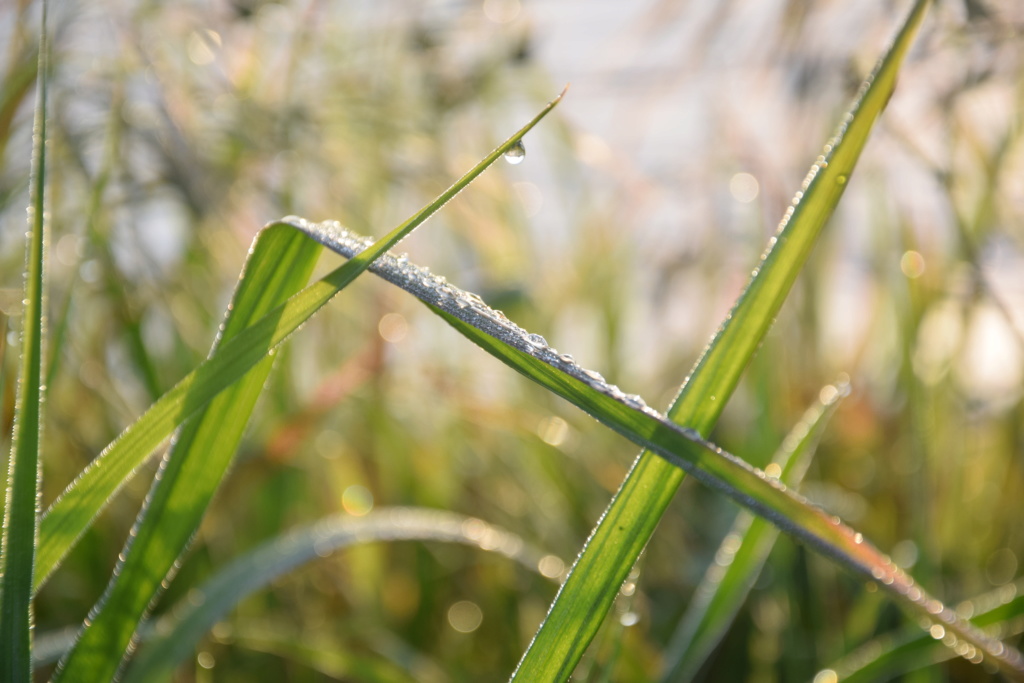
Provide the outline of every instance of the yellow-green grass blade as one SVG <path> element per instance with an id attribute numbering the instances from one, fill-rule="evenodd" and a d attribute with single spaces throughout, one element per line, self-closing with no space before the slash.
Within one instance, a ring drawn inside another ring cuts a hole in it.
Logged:
<path id="1" fill-rule="evenodd" d="M 205 361 L 156 402 L 112 443 L 77 477 L 51 506 L 42 519 L 35 579 L 38 590 L 111 498 L 161 442 L 167 439 L 175 428 L 262 359 L 292 331 L 322 305 L 330 287 L 321 282 L 290 298 L 288 302 L 260 320 L 243 334 L 226 340 L 217 353 Z M 281 252 L 295 237 L 294 232 L 283 226 L 268 226 L 255 239 L 244 273 L 257 273 L 276 268 L 281 261 Z M 281 293 L 268 288 L 266 302 Z M 255 281 L 257 275 L 246 275 L 241 282 Z M 260 278 L 268 287 L 272 284 L 264 274 Z"/>
<path id="2" fill-rule="evenodd" d="M 893 92 L 899 68 L 929 4 L 926 0 L 918 0 L 892 45 L 862 87 L 853 107 L 810 171 L 747 288 L 696 365 L 668 413 L 669 417 L 706 435 L 710 432 L 745 368 L 775 318 L 822 229 L 842 195 L 872 127 Z M 560 681 L 568 679 L 599 628 L 625 578 L 642 552 L 684 476 L 683 472 L 648 453 L 641 453 L 587 542 L 512 678 L 523 681 Z"/>
<path id="3" fill-rule="evenodd" d="M 1024 656 L 967 624 L 952 611 L 926 594 L 912 579 L 858 533 L 789 491 L 783 483 L 702 439 L 694 430 L 684 429 L 646 405 L 640 397 L 626 395 L 592 371 L 582 368 L 568 355 L 559 354 L 536 335 L 531 334 L 486 305 L 478 296 L 458 289 L 447 280 L 409 263 L 406 257 L 387 254 L 370 266 L 371 271 L 414 294 L 471 341 L 520 373 L 582 409 L 607 426 L 738 502 L 862 578 L 877 582 L 911 613 L 929 623 L 940 624 L 1015 676 L 1024 677 Z M 366 240 L 334 223 L 312 225 L 296 219 L 295 225 L 343 256 L 354 256 L 364 249 Z"/>
<path id="4" fill-rule="evenodd" d="M 363 517 L 354 517 L 344 514 L 325 518 L 312 525 L 294 530 L 237 558 L 196 589 L 166 617 L 157 622 L 151 637 L 146 637 L 142 650 L 126 670 L 125 683 L 144 683 L 166 679 L 183 659 L 192 655 L 199 640 L 241 600 L 299 566 L 340 549 L 356 544 L 413 540 L 464 544 L 499 553 L 536 572 L 543 554 L 512 533 L 474 518 L 443 511 L 421 508 L 383 508 Z"/>
<path id="5" fill-rule="evenodd" d="M 107 468 L 100 461 L 87 469 L 54 505 L 44 520 L 43 532 L 54 530 L 40 544 L 50 541 L 47 567 L 37 573 L 37 584 L 50 573 L 114 492 L 148 454 L 177 425 L 207 405 L 212 398 L 246 374 L 278 344 L 379 257 L 425 221 L 507 151 L 560 101 L 561 94 L 535 117 L 432 202 L 372 246 L 318 282 L 291 297 L 234 337 L 229 334 L 257 316 L 246 312 L 237 324 L 231 322 L 241 307 L 238 302 L 252 290 L 260 298 L 263 288 L 243 276 L 231 308 L 223 342 L 211 357 L 152 407 L 161 409 L 147 424 L 148 414 L 137 422 L 135 440 L 111 462 L 110 451 L 125 438 L 123 434 L 105 453 Z M 177 463 L 174 448 L 162 467 L 124 555 L 129 558 L 115 572 L 115 577 L 85 625 L 83 634 L 59 669 L 57 676 L 101 680 L 114 676 L 138 624 L 191 536 L 227 466 L 207 468 Z M 189 442 L 217 444 L 223 418 L 238 421 L 240 431 L 249 416 L 240 393 L 230 405 L 222 404 L 219 419 L 197 421 L 194 436 L 187 427 L 182 436 Z M 160 527 L 162 519 L 176 519 L 183 514 L 186 520 L 177 531 L 192 525 L 187 537 L 170 533 L 167 543 Z M 263 382 L 253 373 L 239 392 L 256 392 Z M 275 223 L 264 232 L 274 234 L 285 228 L 285 223 Z M 209 478 L 205 491 L 188 477 Z M 148 438 L 149 451 L 137 445 Z M 139 550 L 146 547 L 165 550 L 160 552 Z M 46 520 L 53 518 L 52 526 L 45 527 Z"/>
<path id="6" fill-rule="evenodd" d="M 21 363 L 15 410 L 15 420 L 6 486 L 0 565 L 0 682 L 13 683 L 31 680 L 32 588 L 38 530 L 38 507 L 42 472 L 40 454 L 42 405 L 44 393 L 42 369 L 45 321 L 44 300 L 44 248 L 46 168 L 46 125 L 47 61 L 46 6 L 44 1 L 39 50 L 29 217 L 30 229 L 26 251 L 26 270 L 21 339 Z"/>
<path id="7" fill-rule="evenodd" d="M 65 662 L 60 665 L 53 679 L 112 680 L 143 613 L 158 594 L 162 581 L 173 577 L 175 561 L 193 536 L 218 485 L 224 477 L 273 362 L 272 354 L 266 356 L 185 422 L 165 456 L 112 579 Z M 217 347 L 235 337 L 306 284 L 321 248 L 297 232 L 277 226 L 266 232 L 240 280 L 221 334 L 215 343 L 212 357 L 216 357 Z"/>
<path id="8" fill-rule="evenodd" d="M 778 530 L 762 519 L 742 510 L 720 546 L 666 648 L 662 681 L 691 681 L 726 632 L 756 581 L 778 534 Z M 807 410 L 801 421 L 792 429 L 772 459 L 772 463 L 782 482 L 794 489 L 798 488 L 809 465 L 820 436 L 842 397 L 848 393 L 848 385 L 841 382 L 823 389 L 817 402 Z"/>

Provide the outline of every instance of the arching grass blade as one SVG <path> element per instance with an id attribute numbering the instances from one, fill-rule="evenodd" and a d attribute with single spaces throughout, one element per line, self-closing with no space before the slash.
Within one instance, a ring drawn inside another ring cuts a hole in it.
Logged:
<path id="1" fill-rule="evenodd" d="M 226 341 L 218 353 L 199 366 L 157 401 L 98 456 L 49 508 L 41 522 L 34 590 L 39 589 L 110 499 L 154 450 L 189 416 L 211 400 L 216 394 L 235 381 L 325 304 L 377 256 L 392 247 L 465 187 L 543 118 L 561 100 L 561 94 L 530 122 L 427 206 L 364 253 L 355 267 L 345 264 L 290 299 L 237 337 Z M 275 229 L 291 229 L 293 224 L 278 222 L 267 227 L 263 234 Z M 260 248 L 258 236 L 253 252 Z"/>
<path id="2" fill-rule="evenodd" d="M 310 316 L 384 253 L 425 221 L 509 149 L 556 105 L 561 96 L 542 110 L 536 117 L 434 200 L 393 231 L 329 275 L 261 316 L 275 302 L 264 298 L 264 287 L 253 285 L 242 277 L 223 332 L 223 341 L 202 368 L 222 385 L 218 392 L 245 376 L 239 383 L 211 402 L 208 393 L 199 397 L 187 390 L 182 399 L 182 406 L 196 408 L 178 416 L 178 422 L 199 411 L 183 428 L 176 444 L 164 460 L 111 583 L 86 622 L 82 634 L 55 674 L 55 680 L 79 679 L 106 680 L 116 676 L 140 621 L 173 571 L 177 559 L 197 529 L 208 504 L 225 473 L 271 364 L 265 357 L 271 348 Z M 281 300 L 304 274 L 300 259 L 294 264 L 279 264 L 270 274 L 284 284 L 273 291 L 274 299 Z M 235 348 L 245 343 L 249 353 L 240 359 Z M 287 239 L 306 240 L 304 235 L 294 234 Z M 276 230 L 287 224 L 273 224 Z"/>
<path id="3" fill-rule="evenodd" d="M 126 672 L 125 683 L 142 683 L 165 679 L 181 661 L 192 654 L 198 641 L 243 598 L 265 587 L 280 576 L 305 563 L 354 544 L 416 540 L 465 544 L 500 553 L 536 572 L 542 554 L 524 543 L 519 537 L 477 519 L 443 511 L 417 508 L 379 509 L 364 517 L 353 517 L 346 514 L 333 516 L 268 542 L 233 561 L 196 590 L 191 591 L 188 599 L 155 625 L 155 630 Z"/>
<path id="4" fill-rule="evenodd" d="M 407 258 L 384 255 L 370 270 L 417 296 L 464 336 L 515 370 L 567 400 L 638 445 L 651 450 L 670 465 L 691 474 L 864 579 L 877 582 L 907 610 L 926 621 L 955 632 L 958 642 L 966 642 L 1014 676 L 1024 677 L 1024 656 L 977 630 L 915 584 L 914 580 L 859 534 L 819 508 L 796 496 L 783 483 L 702 439 L 694 430 L 684 429 L 646 405 L 640 397 L 627 395 L 592 371 L 588 371 L 489 307 L 476 295 L 458 289 L 447 280 L 409 263 Z M 307 231 L 332 249 L 346 256 L 356 256 L 365 246 L 365 240 L 333 223 L 314 225 L 296 221 L 296 227 Z M 587 603 L 577 606 L 585 611 Z"/>

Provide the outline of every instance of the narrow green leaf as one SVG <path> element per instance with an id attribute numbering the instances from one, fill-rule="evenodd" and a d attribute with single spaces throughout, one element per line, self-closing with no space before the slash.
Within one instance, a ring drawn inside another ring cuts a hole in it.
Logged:
<path id="1" fill-rule="evenodd" d="M 41 417 L 44 388 L 42 384 L 43 342 L 45 324 L 44 295 L 44 230 L 45 226 L 47 65 L 46 1 L 42 6 L 35 115 L 29 219 L 30 231 L 26 252 L 25 290 L 21 339 L 21 364 L 6 490 L 0 564 L 0 682 L 13 683 L 31 680 L 32 584 L 38 531 L 39 495 L 42 475 L 40 453 Z"/>
<path id="2" fill-rule="evenodd" d="M 775 318 L 824 225 L 837 204 L 874 123 L 893 93 L 899 68 L 929 4 L 927 0 L 918 0 L 890 49 L 866 81 L 852 109 L 809 172 L 753 278 L 690 375 L 668 413 L 670 418 L 708 435 L 737 384 L 741 374 Z M 648 453 L 641 453 L 587 542 L 512 678 L 523 681 L 560 681 L 568 679 L 599 628 L 625 578 L 646 545 L 684 476 L 682 472 Z"/>
<path id="3" fill-rule="evenodd" d="M 40 548 L 47 548 L 47 564 L 37 572 L 37 586 L 51 572 L 119 486 L 131 476 L 131 472 L 172 429 L 210 402 L 211 398 L 240 378 L 264 358 L 268 352 L 380 256 L 419 226 L 513 146 L 561 100 L 561 94 L 527 124 L 434 200 L 389 234 L 315 284 L 294 295 L 236 336 L 229 336 L 257 315 L 247 313 L 236 324 L 229 319 L 223 341 L 214 354 L 154 405 L 134 426 L 133 440 L 110 457 L 116 446 L 127 440 L 124 433 L 64 492 L 44 519 Z M 115 577 L 85 625 L 83 635 L 59 669 L 56 678 L 67 676 L 101 681 L 114 676 L 139 622 L 188 539 L 171 539 L 162 557 L 154 557 L 143 549 L 166 545 L 159 522 L 164 514 L 174 517 L 183 511 L 175 507 L 179 495 L 186 500 L 185 519 L 196 525 L 226 466 L 225 460 L 210 473 L 198 465 L 178 464 L 173 451 L 165 461 L 126 552 L 128 559 L 115 573 Z M 190 442 L 214 444 L 223 419 L 239 420 L 241 430 L 248 416 L 245 402 L 263 381 L 254 373 L 234 397 L 219 405 L 219 417 L 185 429 L 182 436 Z M 263 288 L 243 275 L 232 309 L 245 308 L 236 304 L 251 290 Z M 195 497 L 190 491 L 192 474 L 208 479 Z M 268 228 L 278 228 L 288 223 L 274 223 Z"/>
<path id="4" fill-rule="evenodd" d="M 663 681 L 691 681 L 726 632 L 756 581 L 778 535 L 778 530 L 762 519 L 742 510 L 726 535 L 668 645 L 664 655 Z M 842 397 L 848 393 L 848 385 L 842 383 L 823 388 L 817 402 L 809 408 L 801 420 L 791 431 L 772 459 L 781 481 L 793 489 L 798 488 L 809 465 L 819 438 Z"/>
<path id="5" fill-rule="evenodd" d="M 967 642 L 1011 674 L 1024 679 L 1024 656 L 972 627 L 943 604 L 927 595 L 912 579 L 858 533 L 796 495 L 775 478 L 703 440 L 697 432 L 682 427 L 645 405 L 640 397 L 628 395 L 546 345 L 542 339 L 518 327 L 499 312 L 487 307 L 480 297 L 458 289 L 446 280 L 414 265 L 405 258 L 384 255 L 370 270 L 417 296 L 467 338 L 515 370 L 586 411 L 607 426 L 731 498 L 862 578 L 875 581 L 909 611 L 929 622 L 940 624 L 960 641 Z M 341 255 L 358 254 L 363 239 L 331 222 L 315 226 L 298 224 Z"/>
<path id="6" fill-rule="evenodd" d="M 378 510 L 364 517 L 356 518 L 345 514 L 332 516 L 273 540 L 238 558 L 219 571 L 201 587 L 190 592 L 188 598 L 155 625 L 155 636 L 147 639 L 142 651 L 129 666 L 124 681 L 144 683 L 166 679 L 180 662 L 193 653 L 199 640 L 243 598 L 265 587 L 280 576 L 305 563 L 351 545 L 366 543 L 418 540 L 465 544 L 500 553 L 536 573 L 542 554 L 526 544 L 516 535 L 475 518 L 431 509 L 392 508 Z"/>
<path id="7" fill-rule="evenodd" d="M 174 574 L 175 560 L 190 542 L 235 453 L 252 410 L 272 366 L 273 356 L 269 354 L 185 422 L 163 460 L 112 580 L 66 661 L 60 664 L 53 680 L 73 679 L 100 680 L 113 679 L 144 612 L 159 594 L 161 585 Z M 278 306 L 307 282 L 321 248 L 301 234 L 278 227 L 266 232 L 241 278 L 222 331 L 214 345 L 213 357 L 218 347 Z"/>

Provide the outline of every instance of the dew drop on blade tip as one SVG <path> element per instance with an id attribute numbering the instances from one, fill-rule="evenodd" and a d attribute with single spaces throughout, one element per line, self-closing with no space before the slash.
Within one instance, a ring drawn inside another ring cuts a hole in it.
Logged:
<path id="1" fill-rule="evenodd" d="M 525 147 L 522 140 L 517 140 L 514 144 L 504 155 L 505 160 L 509 163 L 515 165 L 519 164 L 524 160 L 526 153 Z"/>

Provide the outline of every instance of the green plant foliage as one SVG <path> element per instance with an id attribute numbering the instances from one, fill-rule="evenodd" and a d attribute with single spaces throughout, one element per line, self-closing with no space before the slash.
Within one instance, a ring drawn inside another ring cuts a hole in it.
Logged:
<path id="1" fill-rule="evenodd" d="M 182 660 L 188 656 L 206 633 L 245 597 L 265 587 L 282 575 L 307 562 L 355 544 L 417 540 L 466 544 L 505 555 L 535 572 L 543 555 L 537 550 L 529 547 L 518 536 L 475 519 L 434 510 L 397 508 L 378 510 L 364 517 L 355 517 L 345 514 L 321 520 L 308 527 L 294 530 L 238 558 L 220 571 L 152 629 L 156 636 L 147 639 L 146 647 L 126 673 L 125 682 L 165 679 Z"/>
<path id="2" fill-rule="evenodd" d="M 925 0 L 916 3 L 888 52 L 862 86 L 859 97 L 814 165 L 785 215 L 750 283 L 687 379 L 668 413 L 670 418 L 703 434 L 709 433 L 739 381 L 740 376 L 769 329 L 821 231 L 841 197 L 874 124 L 892 95 L 899 68 L 929 5 Z M 524 680 L 563 680 L 569 677 L 589 645 L 631 567 L 636 563 L 684 476 L 646 454 L 641 454 L 587 543 L 513 678 Z"/>
<path id="3" fill-rule="evenodd" d="M 741 511 L 715 555 L 715 562 L 710 566 L 670 641 L 666 653 L 663 680 L 692 680 L 701 666 L 705 663 L 731 624 L 758 577 L 777 536 L 777 532 L 763 520 Z M 850 392 L 848 384 L 841 382 L 823 389 L 818 402 L 809 409 L 783 442 L 772 461 L 780 480 L 789 488 L 798 489 L 809 466 L 819 439 L 841 398 Z"/>
<path id="4" fill-rule="evenodd" d="M 240 0 L 225 5 L 117 3 L 50 8 L 50 47 L 39 0 L 0 2 L 0 464 L 9 475 L 0 563 L 0 680 L 345 680 L 435 683 L 516 676 L 522 680 L 1021 680 L 1021 427 L 1024 415 L 1023 252 L 1020 14 L 1010 0 L 839 4 L 603 3 L 282 3 Z M 519 131 L 447 192 L 448 183 L 536 110 L 563 80 L 574 81 L 574 96 L 524 142 Z M 806 416 L 825 380 L 849 375 L 849 398 Z M 395 253 L 388 249 L 472 180 L 472 187 Z M 907 9 L 905 26 L 859 94 L 856 88 Z M 317 241 L 353 261 L 328 265 Z M 804 176 L 837 117 L 841 128 Z M 817 420 L 799 445 L 785 435 Z M 359 234 L 380 235 L 427 206 L 377 244 Z M 367 268 L 395 286 L 356 276 Z M 795 447 L 789 467 L 771 459 Z"/>
<path id="5" fill-rule="evenodd" d="M 25 258 L 24 308 L 22 312 L 21 361 L 14 431 L 5 490 L 2 538 L 0 545 L 0 681 L 12 683 L 29 679 L 31 674 L 32 576 L 36 552 L 41 465 L 40 450 L 44 388 L 43 379 L 43 339 L 45 326 L 44 297 L 44 251 L 46 216 L 46 164 L 47 76 L 45 3 L 44 3 L 39 58 L 32 166 L 30 229 Z"/>
<path id="6" fill-rule="evenodd" d="M 394 272 L 377 271 L 431 304 L 437 314 L 481 348 L 530 379 L 581 408 L 607 426 L 771 522 L 850 571 L 885 588 L 896 601 L 918 617 L 954 634 L 955 643 L 964 643 L 1014 675 L 1024 675 L 1024 656 L 976 629 L 950 609 L 921 589 L 907 574 L 857 532 L 841 524 L 839 518 L 825 512 L 789 492 L 787 486 L 701 438 L 694 431 L 682 429 L 656 411 L 640 406 L 601 381 L 590 383 L 588 371 L 566 370 L 566 360 L 552 361 L 553 351 L 530 353 L 532 341 L 526 332 L 502 321 L 502 314 L 489 310 L 479 315 L 480 302 L 447 284 L 430 278 L 429 272 L 411 273 L 407 263 Z M 344 254 L 346 249 L 328 236 L 322 242 Z M 751 567 L 757 563 L 755 549 L 752 556 L 739 565 Z M 298 225 L 316 235 L 320 231 L 302 222 Z M 510 328 L 511 334 L 489 328 L 498 320 L 498 328 Z M 575 637 L 572 630 L 561 634 L 568 641 Z M 806 466 L 797 461 L 789 473 Z M 702 643 L 704 657 L 711 649 Z M 765 533 L 759 526 L 754 535 Z"/>
<path id="7" fill-rule="evenodd" d="M 166 458 L 110 587 L 95 608 L 67 657 L 58 666 L 57 677 L 114 678 L 139 623 L 169 574 L 173 576 L 177 558 L 191 538 L 225 472 L 272 363 L 265 355 L 370 265 L 373 260 L 403 239 L 512 147 L 558 103 L 558 98 L 426 207 L 369 248 L 315 284 L 285 300 L 307 278 L 319 249 L 300 234 L 283 234 L 279 225 L 268 226 L 271 236 L 254 248 L 253 266 L 244 272 L 222 333 L 223 346 L 217 345 L 209 360 L 157 402 L 171 407 L 182 406 L 176 414 L 161 405 L 161 411 L 153 410 L 134 426 L 135 433 L 151 431 L 148 422 L 162 418 L 174 427 L 191 417 Z M 53 536 L 64 539 L 60 549 L 65 554 L 113 491 L 98 496 L 86 475 L 81 476 L 47 514 L 74 530 Z M 135 466 L 149 453 L 136 446 L 123 456 Z M 113 448 L 109 448 L 91 469 L 102 472 Z M 135 469 L 118 462 L 122 483 Z M 210 462 L 210 452 L 220 454 L 219 462 Z M 218 395 L 227 386 L 228 394 Z"/>

